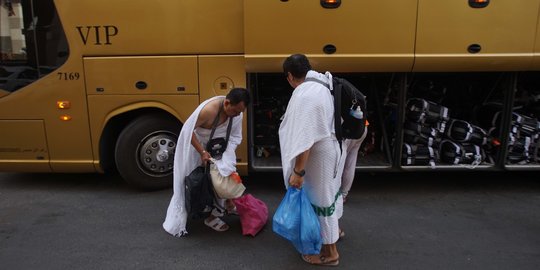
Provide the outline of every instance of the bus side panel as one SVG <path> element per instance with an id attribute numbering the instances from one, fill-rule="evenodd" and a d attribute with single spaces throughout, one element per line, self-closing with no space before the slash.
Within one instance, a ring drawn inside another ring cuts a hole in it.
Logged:
<path id="1" fill-rule="evenodd" d="M 180 120 L 186 120 L 199 103 L 198 91 L 197 56 L 149 56 L 147 57 L 84 57 L 84 62 L 88 100 L 92 147 L 96 162 L 100 159 L 99 148 L 104 127 L 111 118 L 118 115 L 143 108 L 154 108 L 169 112 Z M 94 164 L 97 170 L 102 170 L 98 163 Z"/>
<path id="2" fill-rule="evenodd" d="M 119 94 L 139 95 L 162 94 L 189 94 L 193 95 L 198 93 L 197 71 L 197 56 L 161 56 L 159 57 L 88 57 L 84 58 L 84 65 L 86 76 L 86 83 L 87 93 L 90 95 L 96 94 L 100 95 Z"/>
<path id="3" fill-rule="evenodd" d="M 468 1 L 420 1 L 418 16 L 418 25 L 414 71 L 504 71 L 529 69 L 531 64 L 538 13 L 539 0 L 515 0 L 513 1 L 491 1 L 485 8 L 473 8 L 469 6 Z M 480 51 L 475 53 L 473 48 L 479 48 L 473 44 L 479 45 Z M 473 52 L 469 52 L 469 48 L 473 49 Z"/>
<path id="4" fill-rule="evenodd" d="M 200 100 L 201 102 L 211 97 L 218 95 L 226 95 L 233 87 L 241 87 L 246 88 L 245 58 L 241 55 L 216 55 L 214 56 L 199 56 L 199 70 Z M 238 147 L 236 151 L 237 157 L 237 169 L 241 175 L 247 175 L 248 160 L 247 149 L 248 144 L 247 125 L 247 109 L 243 116 L 243 138 L 242 142 Z"/>
<path id="5" fill-rule="evenodd" d="M 7 171 L 48 172 L 52 170 L 49 165 L 49 150 L 46 143 L 45 128 L 43 121 L 37 120 L 0 120 L 0 128 L 2 135 L 2 140 L 0 140 L 0 171 Z"/>
<path id="6" fill-rule="evenodd" d="M 248 72 L 281 72 L 281 64 L 285 57 L 293 53 L 303 53 L 308 55 L 315 69 L 322 71 L 329 70 L 334 72 L 391 71 L 409 71 L 412 67 L 416 21 L 417 0 L 387 1 L 343 1 L 340 7 L 333 9 L 322 8 L 320 1 L 291 1 L 259 0 L 257 1 L 244 1 L 244 17 L 246 65 Z M 323 48 L 327 45 L 333 45 L 337 50 L 332 54 L 325 54 Z"/>
<path id="7" fill-rule="evenodd" d="M 84 89 L 84 81 L 81 62 L 68 60 L 65 64 L 53 72 L 26 86 L 0 99 L 0 114 L 3 120 L 41 120 L 44 124 L 50 162 L 50 168 L 55 172 L 94 172 L 93 159 L 90 142 L 86 101 Z M 69 101 L 70 108 L 59 109 L 57 103 L 61 101 Z M 36 138 L 39 142 L 41 137 L 40 133 L 35 133 Z M 67 116 L 69 120 L 61 120 L 62 116 Z"/>
<path id="8" fill-rule="evenodd" d="M 143 1 L 139 0 L 121 1 L 99 0 L 85 1 L 57 0 L 58 11 L 66 28 L 66 35 L 72 47 L 81 47 L 82 55 L 156 55 L 213 53 L 217 52 L 226 53 L 241 53 L 243 49 L 243 9 L 242 0 L 189 0 L 175 1 L 165 0 Z"/>

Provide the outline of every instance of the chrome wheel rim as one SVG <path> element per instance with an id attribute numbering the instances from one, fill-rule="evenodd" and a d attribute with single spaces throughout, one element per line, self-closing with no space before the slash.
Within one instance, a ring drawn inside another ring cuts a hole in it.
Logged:
<path id="1" fill-rule="evenodd" d="M 167 131 L 156 131 L 145 137 L 139 144 L 137 148 L 137 159 L 140 169 L 149 176 L 160 177 L 168 175 L 172 173 L 174 162 L 174 156 L 176 145 L 176 135 Z"/>

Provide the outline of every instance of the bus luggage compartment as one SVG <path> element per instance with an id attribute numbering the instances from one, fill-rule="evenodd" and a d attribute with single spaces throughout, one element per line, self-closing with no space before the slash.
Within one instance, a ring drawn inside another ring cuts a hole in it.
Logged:
<path id="1" fill-rule="evenodd" d="M 253 93 L 253 103 L 250 107 L 249 132 L 250 136 L 249 140 L 250 158 L 251 169 L 255 171 L 281 171 L 281 163 L 278 133 L 280 123 L 293 90 L 281 73 L 253 73 L 248 76 L 249 86 Z M 369 123 L 367 135 L 360 149 L 357 167 L 372 170 L 383 170 L 392 167 L 389 145 L 381 117 L 392 112 L 387 108 L 382 108 L 380 99 L 385 92 L 377 92 L 373 90 L 383 86 L 391 80 L 391 73 L 379 76 L 372 76 L 364 74 L 342 74 L 336 73 L 335 76 L 339 76 L 348 80 L 367 96 L 368 119 Z"/>
<path id="2" fill-rule="evenodd" d="M 476 72 L 446 73 L 361 73 L 333 74 L 349 80 L 367 96 L 368 106 L 368 134 L 358 153 L 357 170 L 364 171 L 474 170 L 540 170 L 539 150 L 540 118 L 540 103 L 533 97 L 539 94 L 540 78 L 538 72 Z M 280 119 L 284 113 L 293 90 L 281 73 L 250 73 L 248 77 L 248 84 L 253 93 L 253 103 L 249 109 L 249 147 L 250 169 L 254 171 L 281 171 L 281 164 L 278 134 Z"/>

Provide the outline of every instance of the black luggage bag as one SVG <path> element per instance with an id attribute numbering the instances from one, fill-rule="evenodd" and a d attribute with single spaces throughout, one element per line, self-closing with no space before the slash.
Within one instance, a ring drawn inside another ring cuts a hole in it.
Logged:
<path id="1" fill-rule="evenodd" d="M 443 140 L 440 145 L 440 150 L 439 154 L 441 162 L 454 165 L 461 164 L 467 164 L 475 166 L 481 164 L 485 158 L 485 154 L 483 150 L 480 146 L 474 144 L 468 143 L 462 143 L 456 142 L 449 140 Z"/>

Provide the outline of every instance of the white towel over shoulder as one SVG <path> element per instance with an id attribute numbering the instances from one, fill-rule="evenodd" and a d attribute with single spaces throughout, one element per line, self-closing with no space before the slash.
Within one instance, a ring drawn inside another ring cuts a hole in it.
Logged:
<path id="1" fill-rule="evenodd" d="M 285 186 L 288 187 L 288 180 L 293 168 L 296 156 L 311 148 L 312 145 L 324 138 L 331 137 L 334 132 L 334 111 L 333 98 L 329 90 L 316 82 L 307 81 L 300 85 L 294 90 L 279 130 L 280 147 L 282 158 L 282 163 Z M 332 76 L 329 72 L 323 74 L 313 71 L 308 71 L 306 78 L 312 77 L 327 83 L 332 87 Z"/>

